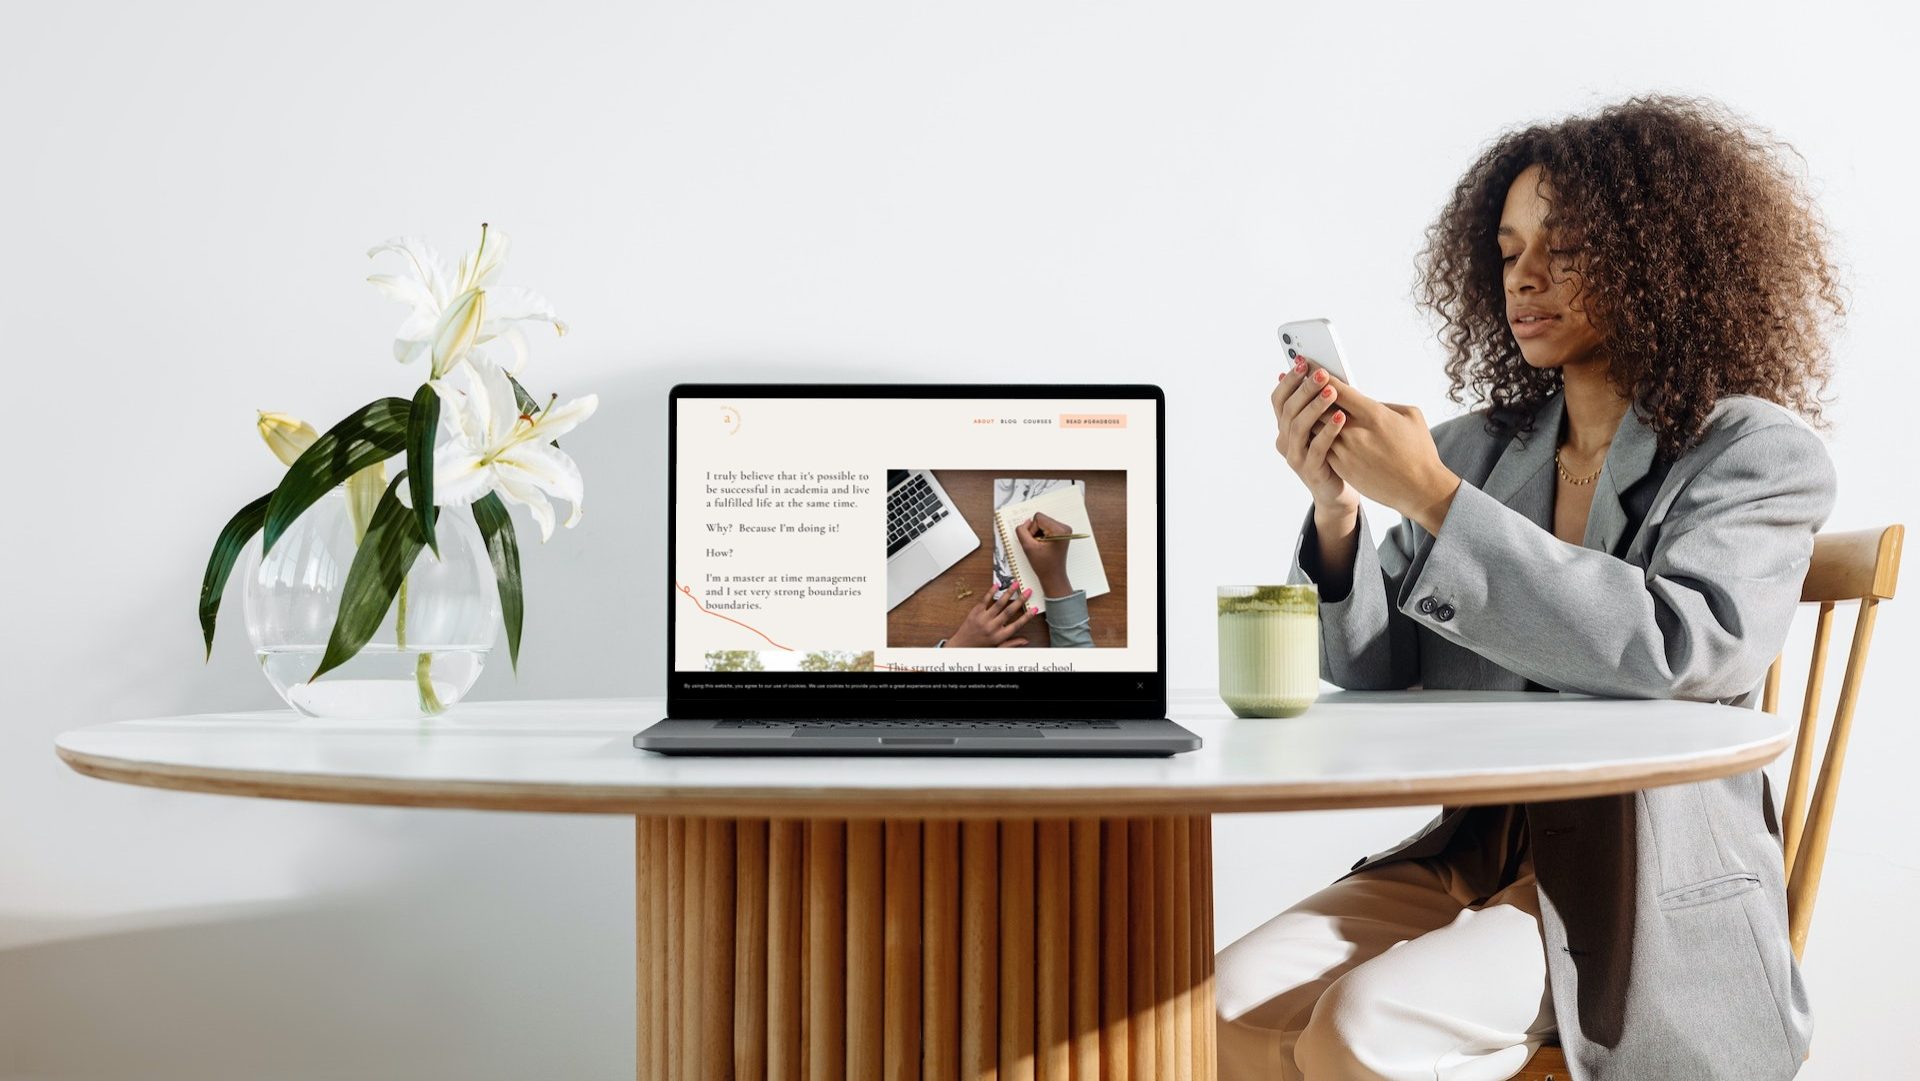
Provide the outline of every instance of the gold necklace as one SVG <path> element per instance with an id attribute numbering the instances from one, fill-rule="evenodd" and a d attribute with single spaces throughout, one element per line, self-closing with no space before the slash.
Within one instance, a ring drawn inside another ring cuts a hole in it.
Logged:
<path id="1" fill-rule="evenodd" d="M 1560 451 L 1556 448 L 1555 457 L 1555 463 L 1560 477 L 1567 482 L 1576 486 L 1583 486 L 1594 482 L 1604 469 L 1604 461 L 1600 470 L 1596 469 L 1593 473 L 1583 477 L 1576 477 L 1568 472 L 1561 462 Z"/>

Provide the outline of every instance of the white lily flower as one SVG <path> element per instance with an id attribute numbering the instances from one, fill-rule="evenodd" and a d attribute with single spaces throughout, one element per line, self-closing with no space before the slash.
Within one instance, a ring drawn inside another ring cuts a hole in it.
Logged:
<path id="1" fill-rule="evenodd" d="M 432 382 L 442 401 L 441 420 L 445 438 L 435 453 L 434 497 L 437 505 L 465 505 L 496 491 L 506 500 L 526 506 L 540 527 L 543 542 L 551 538 L 555 517 L 548 494 L 572 504 L 565 525 L 570 529 L 581 519 L 583 483 L 577 464 L 551 442 L 588 418 L 598 408 L 596 394 L 522 413 L 505 371 L 490 363 L 475 364 L 470 357 L 446 378 Z"/>
<path id="2" fill-rule="evenodd" d="M 568 330 L 545 297 L 525 287 L 496 285 L 510 245 L 507 235 L 484 224 L 478 248 L 462 257 L 457 272 L 449 274 L 445 262 L 423 237 L 399 236 L 369 250 L 369 258 L 390 252 L 406 258 L 407 274 L 370 276 L 368 280 L 390 298 L 410 306 L 411 312 L 396 334 L 395 359 L 407 364 L 423 356 L 431 357 L 431 379 L 439 379 L 480 346 L 499 341 L 509 353 L 505 371 L 516 375 L 523 367 L 529 350 L 520 323 L 531 322 L 550 324 L 559 336 Z"/>

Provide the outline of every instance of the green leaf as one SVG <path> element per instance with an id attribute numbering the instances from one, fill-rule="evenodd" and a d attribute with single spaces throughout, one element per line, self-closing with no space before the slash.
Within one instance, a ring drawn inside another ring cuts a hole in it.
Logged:
<path id="1" fill-rule="evenodd" d="M 425 541 L 438 557 L 434 507 L 433 477 L 434 471 L 434 448 L 441 402 L 438 394 L 429 382 L 417 390 L 412 402 L 406 434 L 406 468 L 409 475 L 409 488 L 414 511 Z"/>
<path id="2" fill-rule="evenodd" d="M 497 493 L 490 492 L 473 504 L 473 514 L 484 540 L 495 572 L 512 665 L 517 673 L 517 656 L 521 638 L 523 615 L 522 584 L 516 535 L 510 515 Z"/>
<path id="3" fill-rule="evenodd" d="M 405 471 L 388 485 L 349 569 L 338 615 L 320 665 L 312 676 L 314 680 L 352 658 L 373 637 L 425 543 L 416 516 L 397 498 L 397 488 L 407 475 Z"/>
<path id="4" fill-rule="evenodd" d="M 508 374 L 508 379 L 513 389 L 518 407 L 523 414 L 531 414 L 537 411 L 539 403 L 514 376 Z"/>
<path id="5" fill-rule="evenodd" d="M 270 492 L 244 506 L 221 530 L 209 559 L 200 593 L 198 611 L 208 658 L 210 657 L 218 611 L 231 570 L 248 540 L 262 528 L 271 496 Z"/>
<path id="6" fill-rule="evenodd" d="M 263 530 L 263 549 L 270 551 L 275 542 L 308 507 L 359 470 L 398 454 L 405 446 L 411 404 L 405 399 L 389 397 L 375 401 L 345 418 L 316 440 L 290 467 L 271 497 Z"/>
<path id="7" fill-rule="evenodd" d="M 522 415 L 531 416 L 539 412 L 540 404 L 513 375 L 507 375 L 513 389 L 518 407 Z M 550 441 L 550 445 L 557 449 L 561 446 L 556 439 Z"/>

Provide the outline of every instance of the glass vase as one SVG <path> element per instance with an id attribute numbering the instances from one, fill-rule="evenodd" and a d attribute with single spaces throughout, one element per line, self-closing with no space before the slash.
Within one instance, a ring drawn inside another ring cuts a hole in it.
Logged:
<path id="1" fill-rule="evenodd" d="M 351 659 L 316 680 L 312 678 L 325 653 L 359 540 L 344 488 L 325 495 L 298 518 L 263 559 L 258 537 L 251 544 L 242 574 L 244 611 L 248 634 L 267 680 L 290 706 L 305 716 L 357 720 L 416 719 L 438 715 L 457 704 L 474 685 L 495 643 L 501 618 L 496 584 L 482 538 L 466 507 L 442 508 L 436 526 L 439 553 L 423 547 L 374 636 Z"/>

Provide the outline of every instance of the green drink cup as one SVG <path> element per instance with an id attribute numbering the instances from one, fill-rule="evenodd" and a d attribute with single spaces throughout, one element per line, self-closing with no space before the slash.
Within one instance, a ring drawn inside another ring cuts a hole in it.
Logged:
<path id="1" fill-rule="evenodd" d="M 1311 584 L 1218 587 L 1219 694 L 1235 716 L 1246 718 L 1283 718 L 1303 714 L 1319 696 L 1318 589 Z"/>

